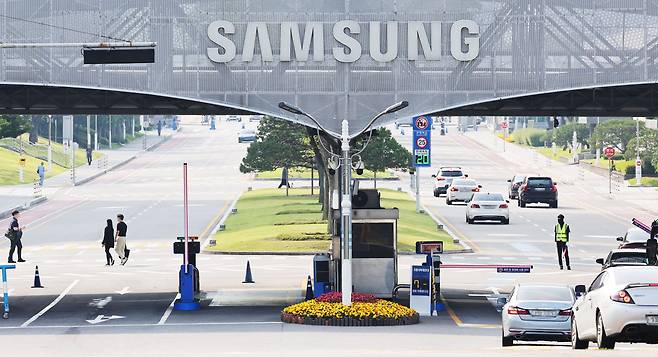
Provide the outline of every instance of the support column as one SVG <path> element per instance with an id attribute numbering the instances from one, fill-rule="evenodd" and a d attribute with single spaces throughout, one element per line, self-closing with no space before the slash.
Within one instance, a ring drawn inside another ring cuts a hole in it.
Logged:
<path id="1" fill-rule="evenodd" d="M 342 183 L 341 188 L 342 192 L 341 209 L 341 247 L 342 251 L 341 264 L 341 278 L 342 304 L 347 306 L 351 305 L 352 285 L 352 233 L 351 174 L 352 167 L 351 158 L 349 151 L 349 125 L 347 120 L 342 120 L 342 163 L 341 167 L 342 171 Z"/>

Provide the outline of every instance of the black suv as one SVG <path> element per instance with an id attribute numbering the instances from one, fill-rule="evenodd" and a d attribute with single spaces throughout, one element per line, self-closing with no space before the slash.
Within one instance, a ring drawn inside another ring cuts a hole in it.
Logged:
<path id="1" fill-rule="evenodd" d="M 538 177 L 530 176 L 525 178 L 522 185 L 518 188 L 518 204 L 520 207 L 524 207 L 529 203 L 546 203 L 552 208 L 558 208 L 558 191 L 555 182 L 549 177 Z"/>

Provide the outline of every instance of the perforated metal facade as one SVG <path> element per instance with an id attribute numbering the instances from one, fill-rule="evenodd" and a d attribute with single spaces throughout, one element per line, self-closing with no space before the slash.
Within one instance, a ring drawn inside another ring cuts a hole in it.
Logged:
<path id="1" fill-rule="evenodd" d="M 353 131 L 360 129 L 371 116 L 396 101 L 408 100 L 411 106 L 399 116 L 436 112 L 491 99 L 578 88 L 635 83 L 654 83 L 658 78 L 656 63 L 658 55 L 658 0 L 355 0 L 1 0 L 0 39 L 4 43 L 63 42 L 90 42 L 109 41 L 98 36 L 69 31 L 33 23 L 38 22 L 135 41 L 157 41 L 156 63 L 148 65 L 83 65 L 79 48 L 0 49 L 0 82 L 5 83 L 104 88 L 186 98 L 218 105 L 249 109 L 288 118 L 293 117 L 275 107 L 282 100 L 294 103 L 315 116 L 333 131 L 339 131 L 339 121 L 347 117 Z M 297 22 L 303 38 L 306 22 L 322 23 L 324 52 L 322 61 L 314 61 L 312 49 L 308 61 L 281 61 L 281 22 Z M 428 60 L 421 49 L 419 59 L 409 60 L 408 23 L 422 21 L 429 36 L 431 21 L 441 21 L 440 59 Z M 451 51 L 451 26 L 461 19 L 476 23 L 479 54 L 474 60 L 458 61 Z M 209 24 L 219 19 L 235 25 L 235 34 L 225 34 L 237 47 L 237 56 L 228 63 L 212 62 L 207 49 L 219 47 L 208 37 Z M 357 21 L 361 32 L 349 34 L 362 46 L 360 59 L 347 63 L 337 61 L 331 50 L 341 46 L 332 32 L 336 24 L 345 20 Z M 388 62 L 375 61 L 370 53 L 371 20 L 381 22 L 380 51 L 387 51 L 387 21 L 397 21 L 397 55 Z M 264 61 L 261 42 L 256 43 L 253 60 L 246 62 L 241 57 L 248 24 L 266 23 L 272 50 L 272 61 Z"/>

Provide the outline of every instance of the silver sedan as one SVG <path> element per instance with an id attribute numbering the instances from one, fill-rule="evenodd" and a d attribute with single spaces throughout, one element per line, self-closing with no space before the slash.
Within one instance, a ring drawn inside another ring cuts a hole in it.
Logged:
<path id="1" fill-rule="evenodd" d="M 569 286 L 553 285 L 534 285 L 522 284 L 515 287 L 507 302 L 505 298 L 500 299 L 499 304 L 505 303 L 502 312 L 502 347 L 511 346 L 515 340 L 528 341 L 569 341 L 571 336 L 571 309 L 576 298 L 573 290 Z"/>

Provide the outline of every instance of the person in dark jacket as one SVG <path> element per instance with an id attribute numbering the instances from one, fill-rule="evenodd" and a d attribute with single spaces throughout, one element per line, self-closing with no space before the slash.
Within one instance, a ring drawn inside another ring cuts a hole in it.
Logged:
<path id="1" fill-rule="evenodd" d="M 114 248 L 114 231 L 113 222 L 111 219 L 107 219 L 107 224 L 104 230 L 104 234 L 102 244 L 104 246 L 106 257 L 107 262 L 106 266 L 114 265 L 114 260 L 110 252 L 110 248 Z"/>
<path id="2" fill-rule="evenodd" d="M 658 233 L 658 220 L 656 220 L 652 223 L 650 236 L 646 244 L 646 252 L 648 261 L 648 265 L 658 265 L 658 240 L 655 238 Z"/>

